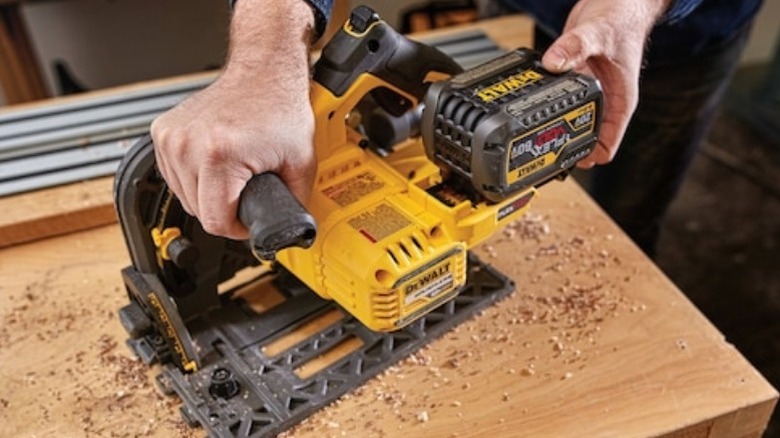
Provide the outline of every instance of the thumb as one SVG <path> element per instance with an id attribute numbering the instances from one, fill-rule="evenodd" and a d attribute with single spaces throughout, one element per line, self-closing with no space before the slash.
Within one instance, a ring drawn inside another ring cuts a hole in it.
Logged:
<path id="1" fill-rule="evenodd" d="M 555 73 L 559 73 L 574 69 L 582 65 L 592 56 L 601 52 L 596 35 L 591 31 L 591 27 L 581 26 L 570 30 L 565 31 L 548 49 L 542 58 L 542 63 L 545 69 Z"/>

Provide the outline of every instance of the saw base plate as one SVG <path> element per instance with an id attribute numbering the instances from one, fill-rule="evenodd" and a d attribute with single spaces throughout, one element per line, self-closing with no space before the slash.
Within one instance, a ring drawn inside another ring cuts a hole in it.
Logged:
<path id="1" fill-rule="evenodd" d="M 261 313 L 256 313 L 239 298 L 233 298 L 230 292 L 223 294 L 224 305 L 189 324 L 197 350 L 208 352 L 201 360 L 201 366 L 196 372 L 186 373 L 171 363 L 166 363 L 156 380 L 165 393 L 178 396 L 182 400 L 181 413 L 190 426 L 202 426 L 212 437 L 254 437 L 273 436 L 291 427 L 388 368 L 486 307 L 509 294 L 514 289 L 514 282 L 470 253 L 467 284 L 456 297 L 403 329 L 390 333 L 379 333 L 371 331 L 345 312 L 344 317 L 315 332 L 305 339 L 281 351 L 267 354 L 265 346 L 327 313 L 339 309 L 335 303 L 321 299 L 286 272 L 280 272 L 274 282 L 287 296 L 284 302 Z M 301 378 L 302 367 L 351 339 L 359 340 L 359 347 L 322 369 Z"/>

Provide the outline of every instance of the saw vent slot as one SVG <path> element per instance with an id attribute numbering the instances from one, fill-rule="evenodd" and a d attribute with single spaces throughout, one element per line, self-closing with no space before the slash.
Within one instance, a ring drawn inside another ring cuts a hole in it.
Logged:
<path id="1" fill-rule="evenodd" d="M 399 294 L 397 289 L 390 289 L 383 291 L 377 291 L 371 295 L 371 303 L 372 315 L 374 319 L 386 321 L 384 324 L 389 324 L 398 319 L 400 315 L 400 303 Z"/>
<path id="2" fill-rule="evenodd" d="M 404 242 L 399 242 L 398 245 L 399 247 L 408 258 L 412 260 L 413 256 L 407 248 Z"/>
<path id="3" fill-rule="evenodd" d="M 431 245 L 425 236 L 421 233 L 413 233 L 415 234 L 403 237 L 397 241 L 388 245 L 386 251 L 392 263 L 397 267 L 404 267 L 422 259 L 431 249 Z"/>
<path id="4" fill-rule="evenodd" d="M 424 250 L 423 246 L 420 243 L 415 236 L 411 236 L 411 241 L 420 252 L 423 252 Z"/>
<path id="5" fill-rule="evenodd" d="M 399 266 L 399 261 L 390 249 L 386 249 L 386 252 L 390 258 L 394 266 Z"/>

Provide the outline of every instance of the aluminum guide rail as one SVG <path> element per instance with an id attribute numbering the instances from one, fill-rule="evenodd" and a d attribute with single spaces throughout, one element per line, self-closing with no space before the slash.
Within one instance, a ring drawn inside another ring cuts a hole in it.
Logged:
<path id="1" fill-rule="evenodd" d="M 103 95 L 15 111 L 0 112 L 0 197 L 113 174 L 123 155 L 141 135 L 148 131 L 150 123 L 159 115 L 182 101 L 189 95 L 207 86 L 215 78 L 208 76 L 178 83 L 144 87 L 119 94 Z M 419 38 L 423 42 L 433 45 L 452 57 L 465 68 L 469 68 L 505 53 L 483 31 L 470 30 L 439 37 Z"/>

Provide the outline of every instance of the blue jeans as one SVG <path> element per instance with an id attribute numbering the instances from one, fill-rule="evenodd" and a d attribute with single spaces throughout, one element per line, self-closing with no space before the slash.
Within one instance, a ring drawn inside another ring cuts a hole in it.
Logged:
<path id="1" fill-rule="evenodd" d="M 736 67 L 749 34 L 749 25 L 720 47 L 712 47 L 695 57 L 684 59 L 649 59 L 641 74 L 639 103 L 614 162 L 592 170 L 590 194 L 649 256 L 653 256 L 662 220 L 682 183 L 699 145 L 705 137 L 714 118 Z"/>
<path id="2" fill-rule="evenodd" d="M 699 145 L 706 135 L 736 67 L 749 34 L 750 26 L 746 26 L 730 39 L 695 56 L 676 59 L 658 56 L 646 60 L 640 79 L 639 103 L 613 163 L 585 171 L 577 170 L 574 175 L 579 180 L 588 181 L 584 185 L 595 200 L 649 256 L 653 257 L 662 219 L 681 185 Z M 537 32 L 537 48 L 542 51 L 551 40 Z"/>

